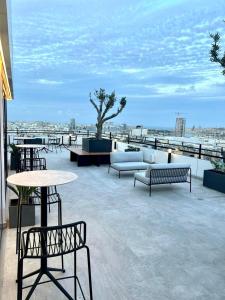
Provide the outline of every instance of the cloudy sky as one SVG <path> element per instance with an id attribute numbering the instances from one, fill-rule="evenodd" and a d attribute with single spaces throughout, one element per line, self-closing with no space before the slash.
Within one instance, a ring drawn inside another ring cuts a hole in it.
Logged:
<path id="1" fill-rule="evenodd" d="M 115 121 L 157 127 L 173 127 L 177 111 L 187 118 L 187 126 L 225 126 L 225 79 L 219 66 L 208 61 L 211 41 L 208 33 L 219 31 L 224 38 L 223 45 L 225 51 L 225 0 L 55 0 L 12 0 L 11 5 L 11 20 L 13 48 L 13 63 L 15 99 L 9 106 L 9 120 L 45 120 L 65 122 L 73 117 L 80 123 L 91 123 L 95 121 L 95 112 L 89 101 L 88 93 L 101 87 L 110 92 L 114 89 L 119 96 L 126 96 L 128 101 L 126 109 Z"/>

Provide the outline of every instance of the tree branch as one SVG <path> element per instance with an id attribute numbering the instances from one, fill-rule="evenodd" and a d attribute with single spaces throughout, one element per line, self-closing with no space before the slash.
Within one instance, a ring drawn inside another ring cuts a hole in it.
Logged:
<path id="1" fill-rule="evenodd" d="M 98 114 L 99 114 L 99 109 L 95 102 L 94 101 L 91 97 L 91 92 L 90 94 L 90 101 L 95 108 Z"/>
<path id="2" fill-rule="evenodd" d="M 102 120 L 102 124 L 103 123 L 115 117 L 121 112 L 123 111 L 121 110 L 123 110 L 125 106 L 120 106 L 122 107 L 118 108 L 118 111 L 110 116 L 107 117 Z"/>

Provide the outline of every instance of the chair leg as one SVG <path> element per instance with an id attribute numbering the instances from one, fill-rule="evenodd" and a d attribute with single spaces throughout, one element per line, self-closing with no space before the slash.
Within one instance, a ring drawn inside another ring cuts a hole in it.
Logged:
<path id="1" fill-rule="evenodd" d="M 110 166 L 109 164 L 108 171 L 108 175 L 110 172 Z"/>
<path id="2" fill-rule="evenodd" d="M 151 183 L 150 185 L 149 188 L 150 186 L 149 191 L 149 196 L 151 196 Z"/>
<path id="3" fill-rule="evenodd" d="M 93 300 L 93 296 L 92 285 L 91 268 L 90 256 L 90 252 L 88 247 L 86 245 L 85 247 L 87 252 L 87 256 L 88 270 L 89 286 L 90 300 Z"/>
<path id="4" fill-rule="evenodd" d="M 74 252 L 74 300 L 77 300 L 77 272 L 76 270 L 77 264 L 76 249 Z"/>
<path id="5" fill-rule="evenodd" d="M 136 178 L 134 178 L 134 188 L 136 184 Z"/>
<path id="6" fill-rule="evenodd" d="M 26 295 L 26 300 L 30 299 L 32 295 L 40 280 L 43 274 L 44 273 L 39 273 L 39 274 L 36 279 L 32 285 L 32 286 L 27 296 Z M 23 298 L 19 299 L 17 300 L 23 300 L 21 299 Z"/>
<path id="7" fill-rule="evenodd" d="M 120 170 L 119 172 L 119 179 L 120 177 Z"/>
<path id="8" fill-rule="evenodd" d="M 22 285 L 23 281 L 23 259 L 20 259 L 18 265 L 18 272 L 17 276 L 18 280 L 17 287 L 17 300 L 22 300 L 22 296 L 23 284 Z"/>
<path id="9" fill-rule="evenodd" d="M 62 225 L 62 208 L 61 199 L 59 199 L 58 204 L 58 225 Z M 63 274 L 65 272 L 64 265 L 64 258 L 62 254 L 61 256 L 61 260 L 62 270 Z"/>

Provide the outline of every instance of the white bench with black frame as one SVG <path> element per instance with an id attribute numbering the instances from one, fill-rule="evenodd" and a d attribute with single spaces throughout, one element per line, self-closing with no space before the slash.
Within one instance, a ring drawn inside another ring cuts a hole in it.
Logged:
<path id="1" fill-rule="evenodd" d="M 191 168 L 189 164 L 175 163 L 170 163 L 166 164 L 153 164 L 147 167 L 149 168 L 144 172 L 139 172 L 134 174 L 134 187 L 135 185 L 137 180 L 149 186 L 149 193 L 151 197 L 151 193 L 152 185 L 162 184 L 181 183 L 185 183 L 185 182 L 189 183 L 190 189 L 190 193 L 191 191 Z"/>

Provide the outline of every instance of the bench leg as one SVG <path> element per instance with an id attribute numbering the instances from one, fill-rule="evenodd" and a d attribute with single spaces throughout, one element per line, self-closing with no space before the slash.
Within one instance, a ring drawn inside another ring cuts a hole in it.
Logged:
<path id="1" fill-rule="evenodd" d="M 109 164 L 108 171 L 108 175 L 110 172 L 110 168 L 111 166 Z"/>
<path id="2" fill-rule="evenodd" d="M 134 178 L 134 188 L 136 184 L 136 178 Z"/>
<path id="3" fill-rule="evenodd" d="M 149 186 L 149 196 L 151 196 L 151 183 Z"/>
<path id="4" fill-rule="evenodd" d="M 119 179 L 120 177 L 120 170 L 119 172 Z"/>

